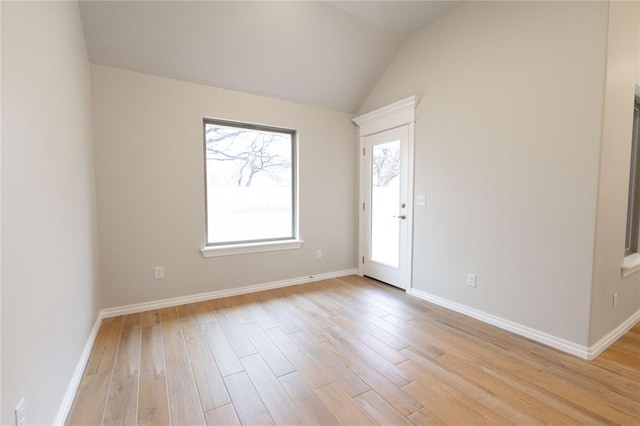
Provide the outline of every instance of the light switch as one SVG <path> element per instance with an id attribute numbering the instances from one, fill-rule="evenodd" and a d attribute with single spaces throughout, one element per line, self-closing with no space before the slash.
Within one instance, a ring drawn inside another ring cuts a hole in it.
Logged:
<path id="1" fill-rule="evenodd" d="M 416 198 L 416 205 L 419 206 L 425 206 L 426 204 L 426 196 L 424 195 L 417 195 Z"/>

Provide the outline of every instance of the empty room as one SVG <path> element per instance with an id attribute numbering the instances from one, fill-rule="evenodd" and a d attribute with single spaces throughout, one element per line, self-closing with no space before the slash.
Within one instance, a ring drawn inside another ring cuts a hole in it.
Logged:
<path id="1" fill-rule="evenodd" d="M 0 1 L 0 330 L 0 425 L 21 425 L 490 424 L 640 424 L 640 1 Z"/>

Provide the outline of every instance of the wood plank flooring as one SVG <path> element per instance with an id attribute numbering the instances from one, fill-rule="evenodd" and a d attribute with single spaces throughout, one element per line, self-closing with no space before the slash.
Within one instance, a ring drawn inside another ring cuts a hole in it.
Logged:
<path id="1" fill-rule="evenodd" d="M 371 424 L 600 424 L 640 425 L 640 323 L 593 362 L 583 361 L 513 334 L 419 300 L 368 278 L 349 277 L 106 319 L 104 319 L 68 419 L 68 425 L 138 424 L 142 425 Z"/>

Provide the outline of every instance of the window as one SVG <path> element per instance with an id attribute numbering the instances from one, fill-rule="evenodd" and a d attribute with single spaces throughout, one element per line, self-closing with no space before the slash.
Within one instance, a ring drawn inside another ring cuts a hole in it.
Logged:
<path id="1" fill-rule="evenodd" d="M 286 248 L 295 248 L 301 246 L 285 246 L 289 242 L 297 242 L 297 211 L 296 132 L 293 130 L 219 120 L 204 119 L 206 194 L 206 247 L 203 252 L 207 257 L 207 249 L 233 246 L 256 247 L 271 250 Z M 222 254 L 236 254 L 235 250 L 229 253 L 223 251 Z M 264 251 L 260 249 L 248 251 Z"/>
<path id="2" fill-rule="evenodd" d="M 640 98 L 636 97 L 634 109 L 631 157 L 630 169 L 628 201 L 625 248 L 625 255 L 627 256 L 639 252 L 640 214 L 640 153 L 638 137 L 640 124 Z"/>

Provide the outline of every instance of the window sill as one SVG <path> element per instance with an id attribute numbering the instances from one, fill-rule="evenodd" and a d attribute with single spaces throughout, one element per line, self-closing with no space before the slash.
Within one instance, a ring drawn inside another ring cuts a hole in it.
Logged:
<path id="1" fill-rule="evenodd" d="M 622 277 L 626 277 L 636 272 L 640 271 L 640 253 L 635 253 L 625 257 L 624 260 L 623 265 L 621 269 Z"/>
<path id="2" fill-rule="evenodd" d="M 214 257 L 253 253 L 275 251 L 295 249 L 301 248 L 303 244 L 303 240 L 296 239 L 296 240 L 273 241 L 256 243 L 237 244 L 218 246 L 211 246 L 205 247 L 200 250 L 204 257 Z"/>

